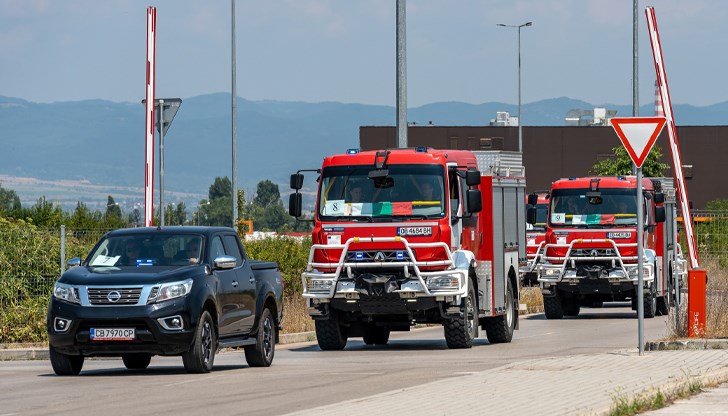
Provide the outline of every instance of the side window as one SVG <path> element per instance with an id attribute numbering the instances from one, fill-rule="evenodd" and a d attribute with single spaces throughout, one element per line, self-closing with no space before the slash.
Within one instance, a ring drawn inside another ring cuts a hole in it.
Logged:
<path id="1" fill-rule="evenodd" d="M 231 256 L 233 256 L 237 259 L 236 263 L 238 266 L 242 264 L 242 256 L 239 245 L 238 246 L 238 241 L 236 237 L 232 235 L 223 235 L 223 241 L 225 248 L 226 253 Z"/>
<path id="2" fill-rule="evenodd" d="M 220 236 L 216 236 L 211 240 L 210 255 L 210 260 L 213 261 L 217 257 L 225 255 L 225 250 Z"/>
<path id="3" fill-rule="evenodd" d="M 455 170 L 449 170 L 448 174 L 449 178 L 449 189 L 450 209 L 451 215 L 456 216 L 459 209 L 460 197 L 459 183 L 457 173 Z"/>

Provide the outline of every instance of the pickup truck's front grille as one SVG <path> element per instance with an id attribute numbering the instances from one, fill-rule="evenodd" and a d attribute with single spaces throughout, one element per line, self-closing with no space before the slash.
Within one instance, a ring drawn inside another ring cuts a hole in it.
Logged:
<path id="1" fill-rule="evenodd" d="M 88 288 L 89 301 L 91 305 L 136 305 L 138 302 L 142 291 L 141 287 L 130 288 Z"/>

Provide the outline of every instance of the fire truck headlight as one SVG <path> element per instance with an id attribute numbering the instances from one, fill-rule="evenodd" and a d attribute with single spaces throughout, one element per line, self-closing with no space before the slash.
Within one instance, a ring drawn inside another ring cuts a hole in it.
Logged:
<path id="1" fill-rule="evenodd" d="M 450 289 L 457 290 L 459 286 L 459 279 L 456 277 L 445 276 L 443 277 L 436 277 L 429 279 L 427 284 L 429 289 L 434 290 L 446 290 Z"/>
<path id="2" fill-rule="evenodd" d="M 331 289 L 333 282 L 331 279 L 310 279 L 307 283 L 307 289 L 309 293 L 329 293 Z"/>
<path id="3" fill-rule="evenodd" d="M 558 269 L 546 269 L 543 271 L 543 275 L 546 277 L 552 278 L 557 277 L 560 275 L 560 270 Z"/>
<path id="4" fill-rule="evenodd" d="M 577 273 L 575 269 L 566 269 L 564 273 L 564 277 L 567 278 L 573 278 L 577 277 Z"/>
<path id="5" fill-rule="evenodd" d="M 608 278 L 611 279 L 623 279 L 627 277 L 624 272 L 623 270 L 613 270 L 609 272 Z M 636 268 L 635 271 L 636 273 Z"/>

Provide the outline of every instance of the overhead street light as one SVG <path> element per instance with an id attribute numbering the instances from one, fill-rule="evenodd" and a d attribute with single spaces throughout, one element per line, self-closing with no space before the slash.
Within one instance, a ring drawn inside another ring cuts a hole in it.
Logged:
<path id="1" fill-rule="evenodd" d="M 517 28 L 518 32 L 518 135 L 519 143 L 518 148 L 519 152 L 522 152 L 522 124 L 521 113 L 521 28 L 525 27 L 532 26 L 532 22 L 527 22 L 520 25 L 508 25 L 500 23 L 497 26 L 513 28 Z"/>

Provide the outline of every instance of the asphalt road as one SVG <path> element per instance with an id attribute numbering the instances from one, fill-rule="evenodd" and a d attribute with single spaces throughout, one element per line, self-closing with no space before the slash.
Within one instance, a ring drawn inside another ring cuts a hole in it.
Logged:
<path id="1" fill-rule="evenodd" d="M 139 414 L 198 414 L 219 415 L 238 414 L 277 415 L 358 398 L 451 377 L 456 377 L 528 359 L 603 352 L 638 347 L 637 315 L 625 304 L 606 304 L 602 309 L 583 308 L 580 317 L 560 320 L 546 320 L 542 313 L 522 318 L 512 343 L 490 345 L 482 336 L 470 350 L 447 350 L 441 327 L 419 329 L 406 333 L 393 333 L 389 345 L 382 347 L 367 346 L 359 339 L 351 339 L 345 351 L 321 352 L 315 343 L 279 345 L 273 365 L 268 368 L 249 368 L 241 350 L 217 354 L 213 373 L 199 375 L 185 374 L 180 357 L 155 357 L 146 371 L 130 371 L 125 369 L 120 359 L 87 359 L 79 377 L 56 377 L 48 361 L 0 361 L 0 415 L 101 414 L 108 416 Z M 668 322 L 666 316 L 645 320 L 645 340 L 656 340 L 668 334 Z"/>

